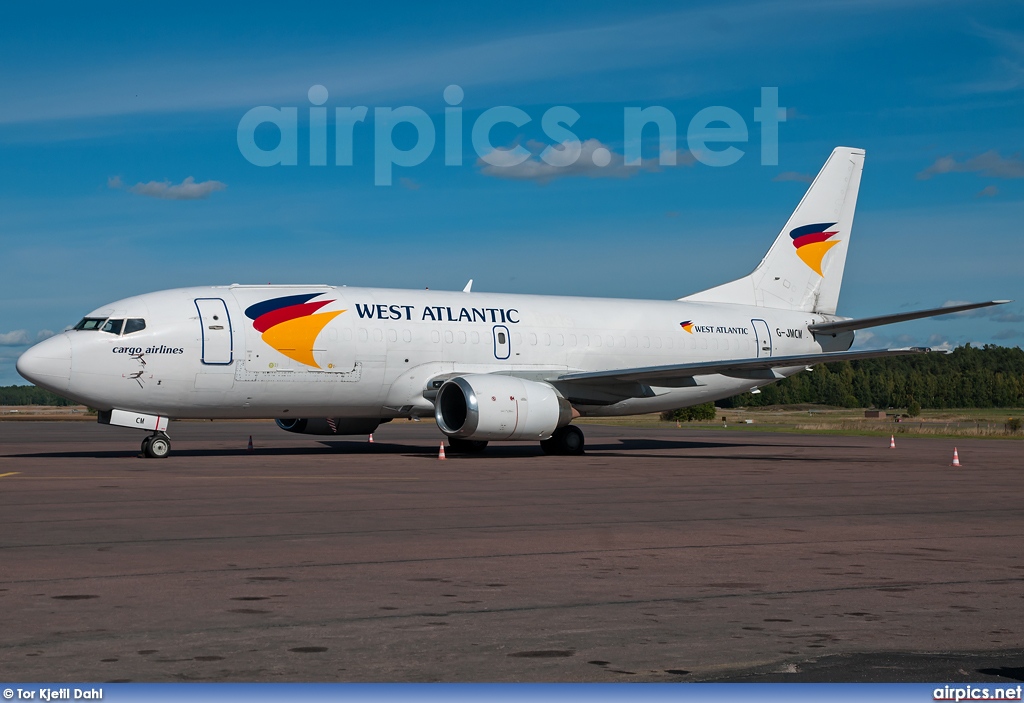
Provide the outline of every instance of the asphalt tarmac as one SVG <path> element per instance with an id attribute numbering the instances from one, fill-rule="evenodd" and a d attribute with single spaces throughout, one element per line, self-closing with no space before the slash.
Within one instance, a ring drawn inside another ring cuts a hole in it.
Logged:
<path id="1" fill-rule="evenodd" d="M 886 438 L 585 426 L 589 449 L 583 457 L 547 457 L 536 444 L 497 444 L 481 456 L 436 458 L 441 435 L 433 424 L 398 422 L 380 427 L 374 440 L 290 435 L 270 423 L 174 423 L 172 456 L 161 461 L 137 457 L 141 433 L 85 423 L 0 422 L 0 676 L 9 681 L 858 681 L 1024 681 L 1024 445 L 1017 441 L 956 440 L 962 468 L 951 467 L 952 439 L 901 439 L 894 450 Z"/>

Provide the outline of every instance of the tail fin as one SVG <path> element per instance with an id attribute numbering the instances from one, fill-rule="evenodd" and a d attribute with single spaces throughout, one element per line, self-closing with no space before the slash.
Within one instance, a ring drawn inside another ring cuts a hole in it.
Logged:
<path id="1" fill-rule="evenodd" d="M 682 298 L 687 301 L 733 303 L 775 308 L 834 314 L 836 310 L 849 243 L 865 154 L 863 150 L 837 146 L 814 180 L 767 254 L 751 274 L 743 278 Z"/>

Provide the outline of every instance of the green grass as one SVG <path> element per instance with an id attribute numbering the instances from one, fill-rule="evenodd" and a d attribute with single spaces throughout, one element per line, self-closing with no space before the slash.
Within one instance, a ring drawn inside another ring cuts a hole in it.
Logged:
<path id="1" fill-rule="evenodd" d="M 863 409 L 845 409 L 806 405 L 804 406 L 718 409 L 715 422 L 683 422 L 680 427 L 687 428 L 740 432 L 772 432 L 861 436 L 880 436 L 895 434 L 906 437 L 966 437 L 1000 439 L 1024 439 L 1024 431 L 1008 432 L 1005 425 L 1009 417 L 1024 417 L 1024 409 L 988 409 L 924 410 L 918 418 L 902 418 L 898 424 L 891 415 L 904 414 L 905 410 L 890 410 L 887 419 L 865 419 Z M 676 422 L 662 422 L 657 414 L 616 418 L 582 418 L 576 423 L 630 427 L 670 429 L 675 427 Z"/>

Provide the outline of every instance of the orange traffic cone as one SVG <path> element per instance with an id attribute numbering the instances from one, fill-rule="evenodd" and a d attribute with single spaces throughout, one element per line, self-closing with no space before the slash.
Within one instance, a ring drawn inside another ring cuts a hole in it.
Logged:
<path id="1" fill-rule="evenodd" d="M 895 444 L 894 435 L 891 435 L 889 448 L 891 449 L 895 449 Z"/>
<path id="2" fill-rule="evenodd" d="M 961 465 L 958 456 L 957 448 L 955 446 L 954 451 L 953 458 L 951 466 L 956 467 L 960 467 Z"/>
<path id="3" fill-rule="evenodd" d="M 374 443 L 373 435 L 371 432 L 369 435 L 368 442 L 370 443 Z"/>
<path id="4" fill-rule="evenodd" d="M 440 444 L 439 452 L 438 457 L 439 460 L 446 460 L 446 458 L 443 440 Z"/>
<path id="5" fill-rule="evenodd" d="M 251 434 L 249 437 L 247 450 L 251 453 L 254 449 L 252 438 Z"/>

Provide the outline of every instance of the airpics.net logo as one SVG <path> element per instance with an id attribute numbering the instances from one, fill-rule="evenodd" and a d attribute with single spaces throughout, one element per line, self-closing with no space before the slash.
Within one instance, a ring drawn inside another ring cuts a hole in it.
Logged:
<path id="1" fill-rule="evenodd" d="M 308 88 L 309 107 L 285 106 L 257 106 L 244 113 L 237 127 L 237 145 L 244 159 L 259 167 L 297 166 L 308 146 L 308 166 L 353 166 L 356 140 L 367 138 L 372 130 L 374 185 L 392 186 L 396 167 L 410 169 L 423 164 L 441 144 L 446 167 L 459 167 L 471 162 L 488 175 L 544 182 L 562 175 L 631 175 L 643 169 L 699 163 L 713 167 L 730 166 L 747 153 L 739 146 L 751 143 L 751 130 L 743 114 L 727 106 L 708 106 L 696 112 L 686 125 L 685 149 L 680 149 L 678 117 L 665 106 L 629 107 L 623 108 L 621 153 L 593 138 L 581 140 L 573 130 L 582 115 L 570 106 L 551 106 L 540 117 L 541 130 L 550 143 L 528 142 L 529 149 L 518 143 L 501 147 L 492 143 L 492 132 L 501 124 L 523 129 L 535 119 L 522 108 L 505 105 L 485 109 L 467 126 L 463 113 L 464 90 L 455 84 L 443 89 L 444 109 L 439 126 L 425 110 L 414 106 L 370 108 L 366 106 L 338 106 L 333 109 L 333 131 L 328 126 L 328 90 L 320 84 Z M 761 165 L 778 165 L 778 126 L 786 120 L 786 109 L 779 106 L 777 87 L 762 87 L 759 105 L 752 109 L 752 119 L 758 126 Z M 641 158 L 643 134 L 657 132 L 657 157 Z M 258 132 L 278 132 L 273 148 L 256 137 Z M 415 134 L 415 140 L 396 140 L 396 130 Z M 467 129 L 475 159 L 463 152 Z M 329 132 L 334 142 L 333 160 L 329 159 Z M 300 132 L 308 134 L 308 144 L 300 144 Z"/>

